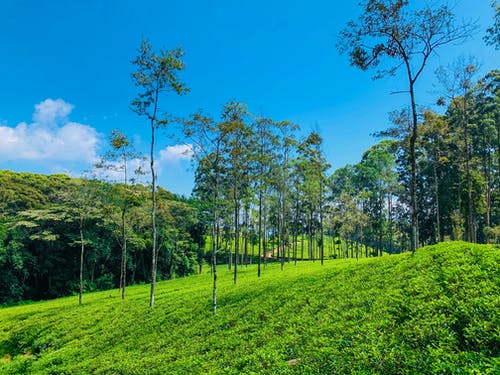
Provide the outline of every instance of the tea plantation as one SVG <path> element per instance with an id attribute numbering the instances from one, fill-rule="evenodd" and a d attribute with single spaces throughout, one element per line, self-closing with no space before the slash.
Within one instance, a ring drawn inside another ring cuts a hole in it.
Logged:
<path id="1" fill-rule="evenodd" d="M 255 266 L 242 267 L 237 286 L 232 284 L 232 274 L 220 266 L 218 287 L 219 305 L 217 316 L 211 313 L 211 274 L 207 271 L 200 275 L 158 283 L 155 308 L 148 308 L 149 285 L 128 287 L 126 300 L 122 301 L 117 290 L 84 295 L 83 305 L 78 307 L 77 296 L 0 309 L 0 374 L 346 374 L 500 374 L 500 248 L 492 246 L 453 242 L 419 249 L 415 255 L 405 254 L 355 260 L 331 260 L 321 266 L 319 262 L 299 262 L 297 266 L 286 264 L 283 272 L 277 264 L 269 264 L 258 279 Z"/>

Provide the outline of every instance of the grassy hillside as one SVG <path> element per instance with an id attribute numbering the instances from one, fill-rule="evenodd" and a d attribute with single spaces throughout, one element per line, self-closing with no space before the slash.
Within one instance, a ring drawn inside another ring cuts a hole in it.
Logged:
<path id="1" fill-rule="evenodd" d="M 148 308 L 149 285 L 129 287 L 127 300 L 122 303 L 117 290 L 84 295 L 84 306 L 79 307 L 75 297 L 0 309 L 0 373 L 95 374 L 220 374 L 271 374 L 290 373 L 313 374 L 405 374 L 500 373 L 500 321 L 500 249 L 490 246 L 461 243 L 446 243 L 420 250 L 413 258 L 409 253 L 372 259 L 329 261 L 322 267 L 319 263 L 303 262 L 297 266 L 289 265 L 282 273 L 277 265 L 269 265 L 261 278 L 257 280 L 255 267 L 243 268 L 236 287 L 225 267 L 219 271 L 219 311 L 216 317 L 211 315 L 211 277 L 208 273 L 158 284 L 155 309 Z"/>

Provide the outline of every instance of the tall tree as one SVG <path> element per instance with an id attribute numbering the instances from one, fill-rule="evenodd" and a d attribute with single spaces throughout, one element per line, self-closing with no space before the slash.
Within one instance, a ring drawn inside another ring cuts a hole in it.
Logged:
<path id="1" fill-rule="evenodd" d="M 472 120 L 478 124 L 478 145 L 474 148 L 479 157 L 485 183 L 485 227 L 486 242 L 490 241 L 489 234 L 495 225 L 497 226 L 497 231 L 500 231 L 500 128 L 500 70 L 493 70 L 484 77 L 480 79 L 476 87 L 474 100 L 475 104 L 475 118 Z"/>
<path id="2" fill-rule="evenodd" d="M 120 287 L 122 300 L 125 298 L 126 277 L 127 269 L 127 215 L 131 204 L 135 201 L 133 192 L 130 188 L 130 183 L 136 183 L 135 178 L 130 176 L 137 176 L 143 174 L 141 163 L 143 160 L 140 154 L 136 152 L 134 146 L 124 133 L 117 129 L 113 129 L 110 134 L 109 139 L 109 143 L 111 148 L 103 157 L 96 167 L 101 168 L 113 175 L 118 174 L 118 181 L 122 185 L 113 185 L 114 191 L 112 195 L 115 199 L 109 207 L 113 207 L 120 206 L 119 222 L 120 232 L 118 240 L 121 250 L 120 275 Z M 131 174 L 130 167 L 131 161 L 138 161 L 139 163 Z"/>
<path id="3" fill-rule="evenodd" d="M 460 58 L 451 66 L 446 69 L 439 69 L 438 74 L 439 79 L 445 88 L 451 103 L 448 108 L 448 116 L 454 118 L 460 132 L 461 153 L 463 156 L 463 166 L 466 182 L 467 201 L 466 204 L 466 240 L 472 242 L 476 242 L 476 224 L 474 219 L 473 204 L 473 187 L 471 165 L 472 146 L 471 141 L 471 121 L 473 106 L 472 99 L 474 83 L 473 76 L 477 71 L 475 59 L 471 58 L 468 59 Z"/>
<path id="4" fill-rule="evenodd" d="M 80 245 L 80 258 L 79 281 L 79 304 L 82 305 L 83 285 L 83 274 L 85 245 L 90 242 L 85 236 L 85 230 L 90 221 L 95 220 L 99 217 L 99 212 L 98 187 L 94 181 L 83 178 L 75 181 L 74 187 L 62 195 L 62 199 L 65 204 L 65 221 L 76 222 L 78 227 L 79 238 L 74 243 Z"/>
<path id="5" fill-rule="evenodd" d="M 290 216 L 290 211 L 289 180 L 291 161 L 296 145 L 295 135 L 294 133 L 299 126 L 286 120 L 275 123 L 278 131 L 278 136 L 280 153 L 277 160 L 276 167 L 276 176 L 275 185 L 278 196 L 278 210 L 277 214 L 278 240 L 278 252 L 281 256 L 281 269 L 284 269 L 285 251 L 288 246 L 289 238 L 288 224 Z"/>
<path id="6" fill-rule="evenodd" d="M 444 241 L 444 233 L 442 229 L 441 219 L 442 215 L 441 202 L 441 171 L 450 161 L 448 153 L 449 148 L 448 144 L 450 138 L 448 134 L 450 130 L 449 125 L 444 116 L 440 115 L 428 110 L 424 114 L 424 120 L 422 126 L 422 147 L 425 159 L 430 164 L 430 168 L 432 172 L 433 199 L 435 214 L 435 242 Z"/>
<path id="7" fill-rule="evenodd" d="M 363 155 L 361 161 L 357 166 L 359 188 L 365 192 L 364 196 L 365 200 L 363 207 L 365 215 L 370 218 L 372 230 L 378 252 L 381 256 L 384 248 L 384 230 L 390 221 L 391 201 L 390 195 L 394 188 L 397 179 L 394 156 L 392 155 L 392 151 L 395 141 L 384 140 L 368 149 Z"/>
<path id="8" fill-rule="evenodd" d="M 156 174 L 154 161 L 155 145 L 155 130 L 168 124 L 168 119 L 165 114 L 160 114 L 160 95 L 169 91 L 179 95 L 187 93 L 189 89 L 178 79 L 178 72 L 184 69 L 185 65 L 182 60 L 184 53 L 181 47 L 169 50 L 154 51 L 151 42 L 143 40 L 138 50 L 138 57 L 132 62 L 136 69 L 132 76 L 133 83 L 141 90 L 131 104 L 131 109 L 138 115 L 147 119 L 151 130 L 150 157 L 151 181 L 151 197 L 152 207 L 151 211 L 152 233 L 152 261 L 151 276 L 150 307 L 154 306 L 155 289 L 156 285 L 157 265 L 156 261 L 158 257 L 157 251 L 156 198 Z"/>
<path id="9" fill-rule="evenodd" d="M 192 115 L 188 120 L 184 121 L 183 132 L 185 136 L 192 144 L 192 148 L 197 164 L 194 194 L 210 203 L 211 219 L 211 248 L 212 252 L 211 263 L 213 278 L 213 290 L 212 294 L 213 302 L 212 310 L 215 315 L 217 311 L 217 254 L 219 250 L 219 208 L 221 192 L 220 190 L 223 159 L 222 150 L 222 146 L 225 140 L 226 133 L 222 132 L 220 126 L 210 117 L 200 112 Z"/>
<path id="10" fill-rule="evenodd" d="M 316 132 L 311 132 L 300 144 L 298 148 L 299 155 L 298 160 L 296 165 L 300 168 L 303 174 L 303 186 L 305 198 L 308 203 L 309 215 L 309 229 L 312 229 L 313 221 L 313 215 L 318 224 L 319 236 L 319 241 L 315 241 L 319 244 L 319 257 L 322 265 L 324 261 L 324 235 L 323 226 L 326 179 L 326 172 L 330 166 L 325 159 L 321 148 L 323 140 L 321 136 Z M 309 238 L 310 246 L 313 244 L 312 238 Z M 308 236 L 311 237 L 311 232 Z"/>
<path id="11" fill-rule="evenodd" d="M 261 277 L 261 261 L 262 255 L 266 256 L 265 249 L 263 254 L 262 249 L 265 242 L 264 236 L 263 225 L 264 197 L 265 193 L 269 190 L 269 186 L 271 182 L 271 170 L 273 169 L 274 155 L 274 151 L 278 144 L 278 138 L 274 131 L 276 127 L 275 122 L 267 118 L 259 118 L 256 123 L 256 136 L 257 144 L 255 158 L 255 169 L 256 175 L 255 181 L 257 194 L 258 208 L 257 230 L 258 244 L 257 275 Z"/>
<path id="12" fill-rule="evenodd" d="M 221 131 L 224 135 L 222 145 L 225 151 L 225 162 L 227 170 L 226 175 L 227 177 L 226 182 L 232 204 L 233 214 L 234 236 L 234 275 L 233 280 L 236 285 L 237 279 L 238 258 L 240 245 L 240 213 L 242 202 L 248 191 L 251 166 L 250 150 L 252 130 L 247 122 L 249 114 L 246 107 L 241 103 L 235 102 L 231 102 L 224 106 L 220 128 Z"/>
<path id="13" fill-rule="evenodd" d="M 409 0 L 365 0 L 360 3 L 364 11 L 359 18 L 359 23 L 351 21 L 339 36 L 338 48 L 340 52 L 349 54 L 351 64 L 363 70 L 371 68 L 376 68 L 386 59 L 389 63 L 389 67 L 378 70 L 374 78 L 379 78 L 389 75 L 394 75 L 399 68 L 403 66 L 406 74 L 411 105 L 412 125 L 409 140 L 410 180 L 411 251 L 415 251 L 418 245 L 418 220 L 416 186 L 416 162 L 415 149 L 417 138 L 417 103 L 415 93 L 415 85 L 427 65 L 429 58 L 443 45 L 463 41 L 470 37 L 475 28 L 475 24 L 469 22 L 457 25 L 454 15 L 448 5 L 426 5 L 421 9 L 409 8 Z"/>

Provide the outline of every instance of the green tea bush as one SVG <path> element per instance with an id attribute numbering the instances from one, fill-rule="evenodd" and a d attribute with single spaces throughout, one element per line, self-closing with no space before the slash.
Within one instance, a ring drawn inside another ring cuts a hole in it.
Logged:
<path id="1" fill-rule="evenodd" d="M 202 274 L 158 283 L 155 309 L 148 308 L 149 285 L 129 287 L 125 301 L 121 301 L 118 290 L 86 294 L 81 307 L 75 297 L 0 309 L 0 373 L 5 374 L 268 374 L 495 374 L 500 372 L 499 350 L 500 344 L 500 281 L 499 272 L 500 248 L 456 242 L 419 249 L 414 256 L 406 254 L 359 260 L 330 260 L 321 266 L 319 262 L 299 262 L 297 266 L 286 264 L 283 272 L 277 263 L 265 266 L 261 278 L 256 278 L 256 266 L 241 267 L 237 286 L 232 284 L 232 275 L 225 266 L 219 267 L 219 306 L 217 315 L 211 315 L 211 274 L 207 271 Z"/>

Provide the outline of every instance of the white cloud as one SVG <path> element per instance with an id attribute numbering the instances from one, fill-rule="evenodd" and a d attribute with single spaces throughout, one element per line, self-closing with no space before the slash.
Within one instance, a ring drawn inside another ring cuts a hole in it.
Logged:
<path id="1" fill-rule="evenodd" d="M 23 122 L 14 127 L 0 126 L 0 161 L 10 161 L 21 160 L 39 162 L 80 162 L 93 163 L 97 161 L 97 151 L 100 141 L 99 134 L 93 127 L 69 121 L 68 117 L 74 106 L 59 99 L 55 100 L 47 99 L 36 105 L 33 117 L 34 123 L 28 124 Z"/>
<path id="2" fill-rule="evenodd" d="M 49 125 L 56 124 L 60 122 L 66 122 L 68 116 L 71 112 L 73 110 L 74 106 L 68 103 L 61 99 L 47 99 L 42 102 L 35 105 L 35 111 L 33 115 L 33 122 L 40 124 L 45 124 Z"/>
<path id="3" fill-rule="evenodd" d="M 160 164 L 167 163 L 176 163 L 182 160 L 191 160 L 193 153 L 193 146 L 190 144 L 177 144 L 179 145 L 169 146 L 159 152 L 160 160 L 159 159 Z"/>

